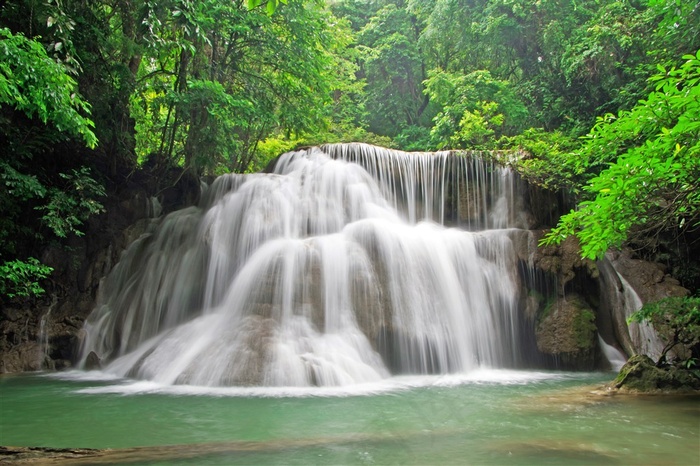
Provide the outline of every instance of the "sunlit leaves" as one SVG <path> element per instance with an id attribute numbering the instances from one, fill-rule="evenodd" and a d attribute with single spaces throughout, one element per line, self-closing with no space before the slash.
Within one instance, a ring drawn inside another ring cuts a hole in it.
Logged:
<path id="1" fill-rule="evenodd" d="M 700 188 L 700 113 L 697 108 L 700 97 L 700 51 L 698 55 L 684 55 L 685 62 L 678 68 L 664 70 L 650 79 L 656 90 L 631 110 L 621 112 L 617 117 L 607 116 L 600 119 L 589 135 L 581 153 L 591 166 L 607 164 L 584 188 L 590 198 L 580 204 L 577 210 L 563 217 L 557 227 L 545 239 L 545 243 L 555 243 L 574 233 L 580 240 L 584 257 L 599 258 L 610 246 L 618 246 L 637 232 L 651 236 L 662 230 L 696 227 L 700 224 L 700 204 L 697 192 Z"/>
<path id="2" fill-rule="evenodd" d="M 264 3 L 266 6 L 266 10 L 269 15 L 271 15 L 276 11 L 280 4 L 287 4 L 288 0 L 247 0 L 247 6 L 250 11 L 260 6 Z"/>
<path id="3" fill-rule="evenodd" d="M 0 34 L 0 103 L 9 105 L 31 117 L 37 117 L 44 123 L 53 125 L 60 131 L 72 136 L 81 137 L 87 146 L 96 147 L 97 139 L 93 132 L 94 122 L 82 115 L 89 114 L 89 105 L 77 93 L 77 83 L 62 66 L 47 56 L 45 49 L 40 43 L 30 40 L 19 34 L 14 35 L 7 28 L 1 28 Z"/>
<path id="4" fill-rule="evenodd" d="M 495 146 L 497 138 L 522 124 L 527 114 L 525 106 L 515 93 L 512 87 L 507 81 L 494 79 L 488 71 L 480 70 L 465 75 L 458 73 L 449 73 L 437 70 L 430 73 L 429 78 L 425 81 L 426 91 L 434 105 L 440 109 L 433 121 L 434 125 L 431 131 L 431 137 L 436 148 L 491 148 Z"/>
<path id="5" fill-rule="evenodd" d="M 53 270 L 52 268 L 42 264 L 35 258 L 31 257 L 26 260 L 16 260 L 5 262 L 0 264 L 0 296 L 6 296 L 11 298 L 20 297 L 38 296 L 46 291 L 39 285 L 38 281 L 48 277 Z"/>

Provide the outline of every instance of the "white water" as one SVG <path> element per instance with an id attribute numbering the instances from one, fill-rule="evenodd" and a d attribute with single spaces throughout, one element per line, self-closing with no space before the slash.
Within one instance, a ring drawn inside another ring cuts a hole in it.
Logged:
<path id="1" fill-rule="evenodd" d="M 628 326 L 628 331 L 633 344 L 638 354 L 645 354 L 656 361 L 662 353 L 664 346 L 653 327 L 646 322 L 642 323 L 631 322 Z M 630 284 L 625 279 L 621 274 L 617 273 L 623 286 L 623 298 L 625 318 L 626 319 L 643 306 L 642 300 Z"/>
<path id="2" fill-rule="evenodd" d="M 619 371 L 623 366 L 627 360 L 626 355 L 613 346 L 605 342 L 605 341 L 599 334 L 598 339 L 599 345 L 604 355 L 610 364 L 612 370 Z"/>
<path id="3" fill-rule="evenodd" d="M 503 369 L 478 369 L 468 373 L 435 375 L 397 376 L 370 383 L 320 387 L 298 386 L 234 387 L 178 385 L 161 384 L 149 381 L 138 381 L 110 376 L 102 372 L 93 371 L 87 372 L 75 371 L 46 374 L 46 377 L 92 384 L 97 386 L 84 387 L 74 390 L 78 394 L 106 394 L 131 395 L 154 394 L 217 397 L 262 397 L 267 398 L 372 396 L 384 393 L 394 393 L 424 387 L 454 387 L 464 385 L 524 385 L 544 381 L 557 381 L 581 378 L 591 374 L 579 373 L 507 370 Z"/>
<path id="4" fill-rule="evenodd" d="M 357 144 L 324 146 L 281 156 L 272 174 L 220 176 L 203 197 L 201 205 L 168 215 L 154 234 L 140 238 L 125 254 L 101 288 L 99 304 L 86 323 L 83 363 L 91 350 L 108 363 L 107 373 L 148 380 L 161 385 L 183 384 L 203 386 L 345 386 L 382 381 L 393 374 L 462 373 L 485 367 L 514 367 L 520 361 L 518 306 L 520 288 L 512 229 L 525 226 L 515 177 L 509 170 L 469 157 L 448 153 L 412 154 Z M 466 229 L 446 228 L 448 222 Z"/>
<path id="5" fill-rule="evenodd" d="M 48 328 L 50 316 L 58 301 L 55 295 L 51 304 L 44 315 L 40 318 L 39 335 L 38 341 L 39 343 L 39 349 L 37 357 L 38 361 L 38 366 L 40 369 L 44 367 L 47 361 L 51 361 L 50 356 L 51 349 L 50 345 Z"/>

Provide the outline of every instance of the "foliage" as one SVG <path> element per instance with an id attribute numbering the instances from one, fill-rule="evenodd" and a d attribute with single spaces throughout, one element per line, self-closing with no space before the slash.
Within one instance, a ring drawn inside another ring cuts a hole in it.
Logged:
<path id="1" fill-rule="evenodd" d="M 72 77 L 80 67 L 74 57 L 69 35 L 73 24 L 62 15 L 57 5 L 51 5 L 49 9 L 54 15 L 48 17 L 48 23 L 63 39 L 55 39 L 45 48 L 43 44 L 20 33 L 13 33 L 7 28 L 0 28 L 0 98 L 1 109 L 0 121 L 3 146 L 0 152 L 0 178 L 3 188 L 0 192 L 0 241 L 0 258 L 4 259 L 0 268 L 0 296 L 15 297 L 28 297 L 44 293 L 38 281 L 48 276 L 52 269 L 33 258 L 23 260 L 26 244 L 42 239 L 42 234 L 34 222 L 37 217 L 31 214 L 32 209 L 44 211 L 44 222 L 56 236 L 65 237 L 68 232 L 81 233 L 77 228 L 90 215 L 103 209 L 94 197 L 104 195 L 104 188 L 92 178 L 87 168 L 60 173 L 57 177 L 65 182 L 56 184 L 51 170 L 42 165 L 46 154 L 50 154 L 56 145 L 78 137 L 89 148 L 94 148 L 97 144 L 93 121 L 89 118 L 91 105 L 78 94 L 78 82 Z"/>
<path id="2" fill-rule="evenodd" d="M 576 193 L 586 172 L 576 158 L 571 156 L 580 145 L 578 140 L 558 131 L 546 131 L 541 128 L 530 128 L 514 136 L 504 136 L 498 142 L 499 149 L 515 151 L 522 155 L 512 163 L 518 172 L 531 183 L 552 191 L 563 190 Z"/>
<path id="3" fill-rule="evenodd" d="M 136 79 L 136 94 L 131 96 L 132 114 L 136 120 L 137 140 L 136 150 L 142 160 L 153 154 L 164 164 L 180 165 L 197 173 L 217 171 L 216 167 L 225 166 L 232 171 L 248 171 L 256 164 L 257 145 L 268 136 L 281 132 L 291 135 L 322 130 L 333 113 L 331 102 L 332 92 L 339 100 L 357 90 L 347 83 L 353 72 L 352 65 L 337 52 L 352 40 L 345 31 L 346 23 L 334 19 L 314 1 L 291 2 L 271 16 L 257 8 L 249 9 L 237 2 L 220 3 L 215 1 L 174 3 L 163 1 L 145 16 L 151 28 L 143 39 L 147 60 L 141 60 Z M 262 2 L 249 2 L 250 7 L 258 6 Z M 331 24 L 337 29 L 331 33 Z"/>
<path id="4" fill-rule="evenodd" d="M 53 269 L 40 263 L 36 258 L 30 258 L 25 261 L 15 260 L 0 264 L 0 296 L 6 296 L 10 298 L 37 296 L 41 294 L 45 291 L 37 282 L 49 276 Z"/>
<path id="5" fill-rule="evenodd" d="M 20 34 L 13 34 L 6 28 L 0 28 L 0 83 L 0 103 L 9 105 L 31 117 L 37 116 L 42 122 L 54 125 L 58 130 L 74 136 L 82 137 L 86 145 L 93 148 L 98 142 L 92 130 L 94 123 L 80 113 L 89 113 L 90 106 L 77 93 L 77 83 L 66 71 L 64 67 L 48 57 L 44 48 L 39 42 L 28 39 Z"/>
<path id="6" fill-rule="evenodd" d="M 266 4 L 266 9 L 267 13 L 271 15 L 276 11 L 280 4 L 287 4 L 288 0 L 265 0 L 267 1 L 261 0 L 247 0 L 247 6 L 249 10 L 256 8 L 264 3 Z"/>
<path id="7" fill-rule="evenodd" d="M 411 125 L 405 127 L 402 131 L 393 138 L 393 140 L 397 147 L 405 151 L 426 151 L 435 148 L 431 140 L 431 131 L 428 127 L 417 125 Z"/>
<path id="8" fill-rule="evenodd" d="M 421 83 L 425 77 L 411 16 L 405 9 L 399 8 L 394 4 L 388 4 L 377 12 L 358 34 L 361 53 L 361 72 L 367 83 L 366 89 L 367 107 L 369 111 L 369 130 L 378 134 L 392 136 L 398 134 L 404 126 L 418 124 L 425 109 L 425 101 L 422 91 Z"/>
<path id="9" fill-rule="evenodd" d="M 700 226 L 700 99 L 700 53 L 683 56 L 685 62 L 678 68 L 665 69 L 659 66 L 659 73 L 650 78 L 656 89 L 644 100 L 639 102 L 631 111 L 621 111 L 617 117 L 610 114 L 600 118 L 588 136 L 580 152 L 580 163 L 589 171 L 601 169 L 598 175 L 588 181 L 584 189 L 589 198 L 581 203 L 577 209 L 562 217 L 558 225 L 545 239 L 546 244 L 557 243 L 567 236 L 576 235 L 580 241 L 584 257 L 593 258 L 600 257 L 610 246 L 618 246 L 632 235 L 652 236 L 669 229 L 683 230 Z"/>
<path id="10" fill-rule="evenodd" d="M 494 79 L 487 70 L 479 70 L 466 75 L 434 71 L 425 82 L 427 94 L 433 103 L 441 109 L 434 118 L 434 125 L 431 131 L 431 137 L 436 147 L 453 149 L 462 148 L 474 148 L 483 149 L 494 148 L 497 137 L 521 125 L 528 112 L 507 81 Z"/>
<path id="11" fill-rule="evenodd" d="M 666 343 L 656 364 L 658 366 L 666 364 L 668 353 L 674 349 L 677 356 L 674 364 L 689 368 L 697 364 L 696 358 L 694 360 L 692 349 L 700 344 L 700 297 L 672 297 L 663 299 L 654 303 L 646 304 L 628 318 L 628 323 L 633 322 L 639 323 L 646 322 L 652 324 L 660 336 L 664 339 Z"/>
<path id="12" fill-rule="evenodd" d="M 45 225 L 49 227 L 56 236 L 64 239 L 70 232 L 80 237 L 84 233 L 77 229 L 91 216 L 105 211 L 102 204 L 97 199 L 106 195 L 102 185 L 93 179 L 88 168 L 83 167 L 79 170 L 71 170 L 70 174 L 61 173 L 60 177 L 65 181 L 65 185 L 60 187 L 55 186 L 50 188 L 47 193 L 48 197 L 48 203 L 35 208 L 46 213 L 41 217 Z"/>

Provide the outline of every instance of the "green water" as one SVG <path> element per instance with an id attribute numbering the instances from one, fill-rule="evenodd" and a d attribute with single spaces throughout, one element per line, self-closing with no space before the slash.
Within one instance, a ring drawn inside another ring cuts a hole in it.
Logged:
<path id="1" fill-rule="evenodd" d="M 363 387 L 343 391 L 226 389 L 216 390 L 159 387 L 145 383 L 109 380 L 86 380 L 77 375 L 60 376 L 32 375 L 0 377 L 1 404 L 0 439 L 1 445 L 130 449 L 129 454 L 113 462 L 135 464 L 494 464 L 653 464 L 700 465 L 700 399 L 685 397 L 594 396 L 590 392 L 612 378 L 611 374 L 552 374 L 493 371 L 469 379 L 447 378 L 395 379 L 383 386 Z"/>

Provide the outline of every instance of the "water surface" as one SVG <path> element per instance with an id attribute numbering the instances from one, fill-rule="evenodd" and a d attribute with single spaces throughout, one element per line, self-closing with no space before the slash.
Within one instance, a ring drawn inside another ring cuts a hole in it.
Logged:
<path id="1" fill-rule="evenodd" d="M 590 394 L 612 378 L 612 374 L 585 374 L 481 370 L 465 375 L 393 378 L 381 383 L 341 388 L 210 388 L 161 386 L 148 382 L 108 378 L 98 373 L 1 376 L 2 410 L 0 437 L 1 445 L 116 449 L 108 462 L 136 464 L 595 464 L 700 464 L 700 404 L 695 397 L 664 397 L 605 396 Z"/>

